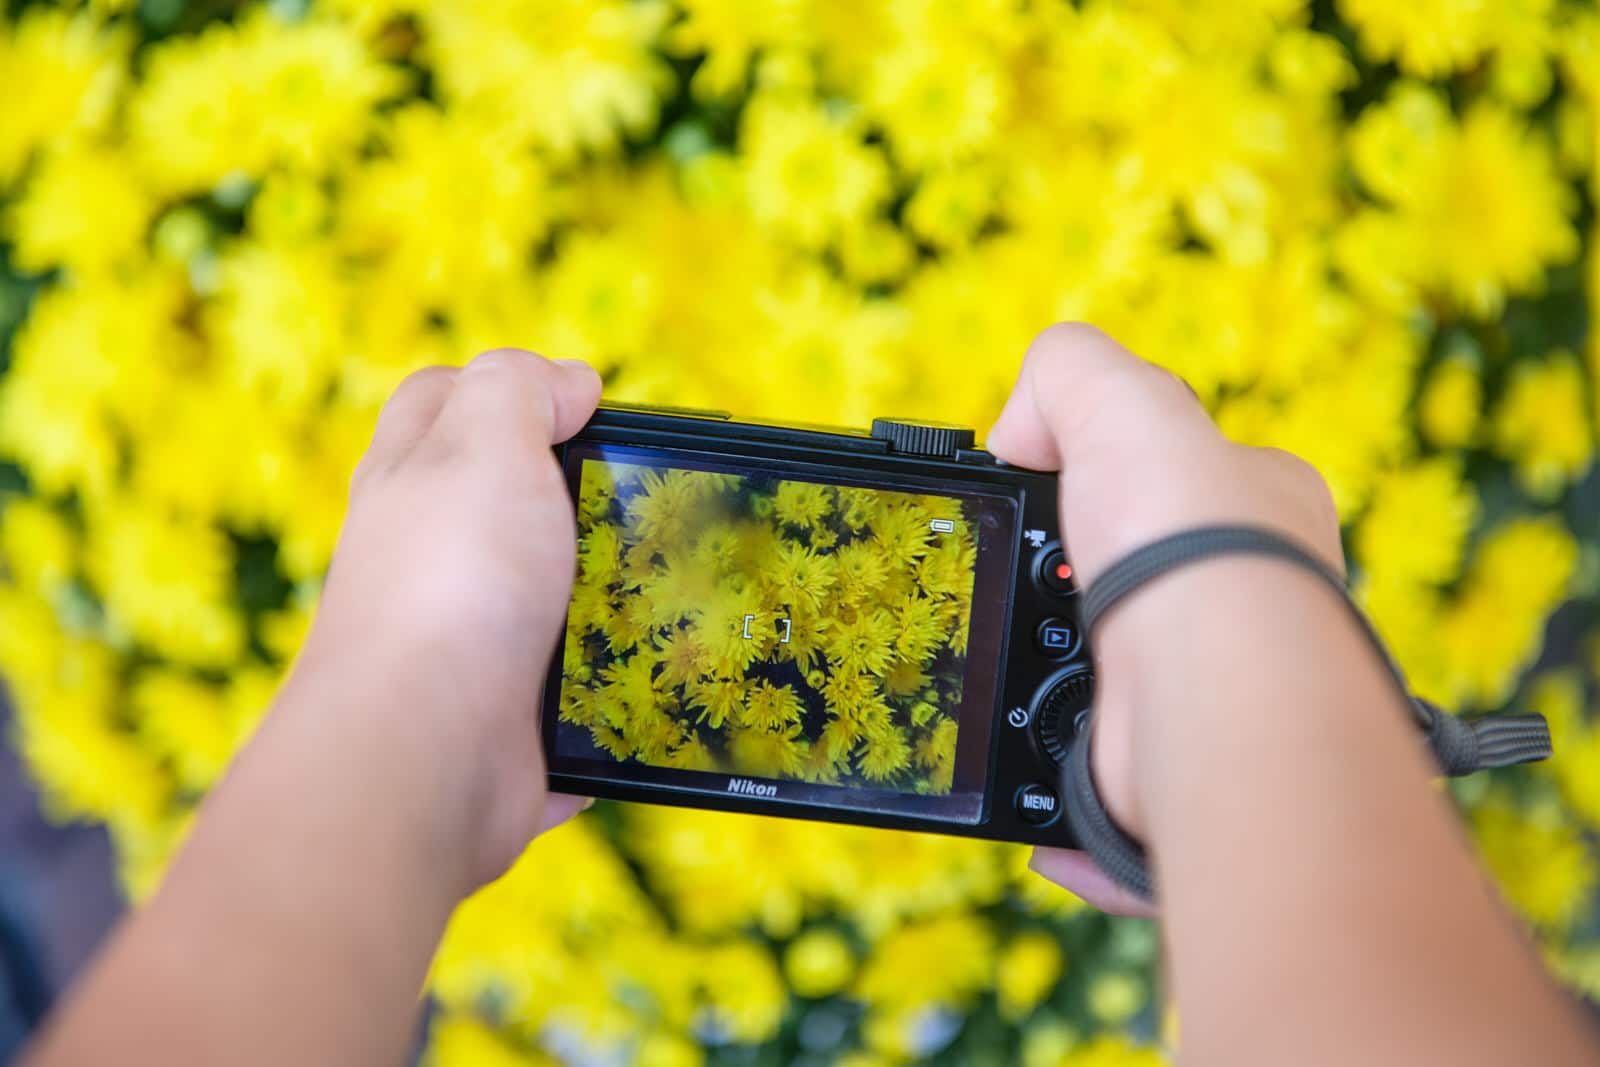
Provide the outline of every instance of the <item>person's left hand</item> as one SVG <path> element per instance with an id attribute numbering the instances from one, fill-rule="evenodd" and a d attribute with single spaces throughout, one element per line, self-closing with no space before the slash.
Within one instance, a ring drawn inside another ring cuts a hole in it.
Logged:
<path id="1" fill-rule="evenodd" d="M 463 894 L 502 873 L 534 835 L 574 815 L 586 801 L 549 794 L 539 726 L 541 693 L 569 600 L 576 559 L 575 521 L 565 480 L 551 447 L 579 430 L 597 407 L 601 380 L 592 368 L 577 362 L 553 362 L 519 349 L 483 353 L 463 368 L 434 367 L 413 374 L 400 385 L 381 413 L 371 444 L 352 479 L 350 504 L 316 618 L 288 687 L 337 705 L 342 721 L 328 728 L 351 731 L 359 741 L 381 733 L 386 758 L 415 764 L 395 805 L 428 836 L 433 855 L 458 868 L 446 871 Z"/>

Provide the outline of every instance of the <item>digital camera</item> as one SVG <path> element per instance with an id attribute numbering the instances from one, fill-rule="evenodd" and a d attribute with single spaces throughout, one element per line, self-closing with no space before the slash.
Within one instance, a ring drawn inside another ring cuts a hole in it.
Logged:
<path id="1" fill-rule="evenodd" d="M 1057 846 L 1075 843 L 1062 812 L 1061 781 L 1068 751 L 1093 696 L 1092 659 L 1078 620 L 1076 585 L 1059 541 L 1056 476 L 1007 465 L 974 445 L 973 430 L 933 423 L 878 418 L 867 431 L 735 419 L 727 413 L 607 404 L 559 452 L 579 523 L 579 561 L 572 599 L 544 696 L 543 731 L 552 789 L 581 795 L 850 823 Z"/>

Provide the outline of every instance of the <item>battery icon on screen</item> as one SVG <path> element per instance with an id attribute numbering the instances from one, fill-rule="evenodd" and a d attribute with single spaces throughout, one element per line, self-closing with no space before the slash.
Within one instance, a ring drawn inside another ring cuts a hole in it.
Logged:
<path id="1" fill-rule="evenodd" d="M 946 534 L 955 532 L 955 521 L 950 519 L 937 518 L 930 520 L 929 524 L 931 532 Z"/>

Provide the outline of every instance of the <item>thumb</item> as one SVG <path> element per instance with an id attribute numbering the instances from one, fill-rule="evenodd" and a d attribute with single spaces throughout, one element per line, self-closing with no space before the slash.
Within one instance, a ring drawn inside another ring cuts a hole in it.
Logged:
<path id="1" fill-rule="evenodd" d="M 1172 429 L 1174 421 L 1212 425 L 1191 390 L 1171 373 L 1130 353 L 1100 329 L 1081 323 L 1064 323 L 1047 328 L 1030 344 L 1015 387 L 987 438 L 986 447 L 1005 462 L 1038 470 L 1055 470 L 1101 445 L 1127 440 L 1144 441 Z"/>
<path id="2" fill-rule="evenodd" d="M 433 431 L 459 444 L 484 438 L 498 442 L 514 440 L 545 449 L 577 432 L 592 415 L 599 400 L 601 385 L 597 372 L 579 361 L 553 362 L 529 351 L 507 348 L 483 352 L 457 373 L 451 393 L 433 424 Z"/>

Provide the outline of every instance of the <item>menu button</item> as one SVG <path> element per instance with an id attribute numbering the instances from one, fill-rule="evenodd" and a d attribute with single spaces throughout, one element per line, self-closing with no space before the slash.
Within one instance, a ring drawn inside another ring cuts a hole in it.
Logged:
<path id="1" fill-rule="evenodd" d="M 1047 785 L 1035 783 L 1024 787 L 1018 791 L 1015 802 L 1018 814 L 1023 821 L 1031 824 L 1040 825 L 1053 821 L 1059 813 L 1059 801 L 1056 792 Z"/>

